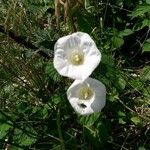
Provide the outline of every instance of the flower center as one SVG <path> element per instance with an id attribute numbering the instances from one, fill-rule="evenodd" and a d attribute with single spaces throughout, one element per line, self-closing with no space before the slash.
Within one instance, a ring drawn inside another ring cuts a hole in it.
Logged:
<path id="1" fill-rule="evenodd" d="M 83 87 L 79 89 L 78 94 L 79 98 L 84 100 L 88 100 L 93 96 L 93 92 L 91 88 L 87 87 Z"/>
<path id="2" fill-rule="evenodd" d="M 71 64 L 75 65 L 79 65 L 83 64 L 84 59 L 84 55 L 83 52 L 75 51 L 73 51 L 70 55 L 69 60 Z"/>

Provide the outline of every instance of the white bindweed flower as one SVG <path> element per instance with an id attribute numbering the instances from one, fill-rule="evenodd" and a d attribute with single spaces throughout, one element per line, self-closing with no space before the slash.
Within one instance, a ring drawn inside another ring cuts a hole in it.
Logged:
<path id="1" fill-rule="evenodd" d="M 103 107 L 105 106 L 106 100 L 106 89 L 104 84 L 99 81 L 95 79 L 89 78 L 88 78 L 82 82 L 81 80 L 75 80 L 72 85 L 71 85 L 67 91 L 67 96 L 70 103 L 76 112 L 77 112 L 82 115 L 87 115 L 91 114 L 95 112 L 100 112 Z"/>
<path id="2" fill-rule="evenodd" d="M 101 59 L 101 54 L 99 50 L 97 48 L 95 43 L 89 35 L 85 33 L 81 32 L 77 32 L 70 35 L 62 37 L 63 38 L 58 39 L 54 47 L 54 66 L 60 75 L 68 77 L 74 79 L 80 80 L 84 80 L 90 76 L 93 71 L 98 65 Z"/>

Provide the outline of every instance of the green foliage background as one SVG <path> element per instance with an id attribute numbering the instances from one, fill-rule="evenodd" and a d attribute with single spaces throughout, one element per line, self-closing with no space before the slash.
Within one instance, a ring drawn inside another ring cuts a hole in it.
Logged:
<path id="1" fill-rule="evenodd" d="M 72 27 L 71 23 L 64 23 L 63 16 L 63 8 L 61 9 L 60 30 L 56 27 L 54 3 L 52 0 L 1 0 L 0 14 L 0 110 L 0 149 L 11 150 L 54 150 L 61 149 L 74 150 L 78 149 L 85 150 L 95 150 L 99 149 L 110 150 L 146 150 L 150 149 L 150 85 L 150 68 L 149 64 L 150 38 L 150 0 L 85 0 L 85 5 L 71 13 L 74 19 L 74 24 L 77 30 L 85 32 L 91 35 L 102 53 L 102 61 L 91 76 L 101 81 L 106 85 L 107 91 L 107 104 L 101 113 L 93 114 L 89 116 L 81 116 L 75 113 L 71 107 L 66 97 L 66 91 L 72 82 L 71 80 L 60 76 L 53 67 L 53 48 L 57 39 L 72 32 Z"/>

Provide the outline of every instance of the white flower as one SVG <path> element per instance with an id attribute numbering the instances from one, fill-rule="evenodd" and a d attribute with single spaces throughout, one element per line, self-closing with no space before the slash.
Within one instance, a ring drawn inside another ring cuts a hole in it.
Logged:
<path id="1" fill-rule="evenodd" d="M 103 107 L 105 106 L 106 100 L 106 89 L 104 84 L 99 81 L 95 79 L 89 78 L 88 78 L 82 82 L 81 80 L 75 80 L 72 85 L 71 85 L 67 91 L 67 96 L 70 103 L 76 112 L 77 112 L 82 115 L 87 115 L 91 114 L 95 112 L 100 112 Z"/>
<path id="2" fill-rule="evenodd" d="M 98 65 L 101 59 L 101 54 L 99 50 L 97 48 L 95 43 L 88 34 L 81 32 L 77 32 L 70 35 L 66 36 L 65 36 L 59 39 L 58 40 L 55 45 L 54 50 L 54 66 L 60 75 L 68 77 L 74 79 L 80 80 L 84 80 L 90 76 L 93 71 Z"/>

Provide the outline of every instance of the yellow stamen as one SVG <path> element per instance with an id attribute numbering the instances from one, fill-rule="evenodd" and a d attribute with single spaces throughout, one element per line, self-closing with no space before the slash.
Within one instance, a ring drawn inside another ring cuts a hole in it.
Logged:
<path id="1" fill-rule="evenodd" d="M 90 94 L 89 95 L 89 91 L 85 91 L 84 96 L 85 100 L 86 99 L 88 98 Z"/>
<path id="2" fill-rule="evenodd" d="M 74 59 L 76 62 L 80 62 L 81 60 L 80 56 L 76 54 L 74 57 Z"/>
<path id="3" fill-rule="evenodd" d="M 74 51 L 70 54 L 69 59 L 70 63 L 74 65 L 79 65 L 83 64 L 84 59 L 84 55 L 83 52 L 75 51 Z"/>
<path id="4" fill-rule="evenodd" d="M 83 87 L 79 89 L 78 94 L 79 98 L 84 100 L 88 100 L 89 99 L 93 96 L 93 92 L 91 88 L 87 87 Z"/>

